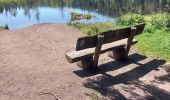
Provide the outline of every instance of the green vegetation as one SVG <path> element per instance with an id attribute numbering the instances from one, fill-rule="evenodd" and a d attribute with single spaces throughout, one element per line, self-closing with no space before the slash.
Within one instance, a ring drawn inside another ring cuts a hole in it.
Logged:
<path id="1" fill-rule="evenodd" d="M 121 16 L 119 21 L 118 21 L 117 25 L 122 26 L 128 26 L 136 24 L 146 22 L 147 24 L 147 28 L 146 26 L 145 31 L 152 33 L 156 30 L 154 29 L 159 30 L 163 30 L 161 29 L 169 30 L 170 28 L 170 14 L 164 13 L 159 14 L 147 15 L 143 15 L 131 13 L 128 13 L 128 14 Z"/>
<path id="2" fill-rule="evenodd" d="M 124 15 L 120 17 L 119 21 L 117 23 L 118 26 L 128 26 L 136 24 L 145 22 L 144 18 L 145 17 L 138 14 L 130 13 L 125 15 Z"/>
<path id="3" fill-rule="evenodd" d="M 0 29 L 9 29 L 8 25 L 4 25 L 6 26 L 0 26 Z"/>
<path id="4" fill-rule="evenodd" d="M 89 24 L 72 24 L 79 29 L 84 33 L 88 35 L 92 35 L 98 33 L 103 32 L 107 30 L 110 30 L 114 28 L 118 28 L 118 26 L 117 25 L 112 23 L 113 22 L 97 22 L 99 23 Z"/>
<path id="5" fill-rule="evenodd" d="M 71 21 L 79 20 L 84 19 L 91 19 L 92 16 L 88 14 L 81 14 L 73 12 L 71 14 Z"/>
<path id="6" fill-rule="evenodd" d="M 144 19 L 145 20 L 147 24 L 145 28 L 144 33 L 136 37 L 140 42 L 136 45 L 136 48 L 141 52 L 147 54 L 153 55 L 160 58 L 168 60 L 170 60 L 170 15 L 166 14 L 158 14 L 150 16 L 145 16 Z"/>
<path id="7" fill-rule="evenodd" d="M 117 23 L 107 22 L 98 23 L 90 24 L 75 24 L 74 26 L 78 28 L 84 33 L 88 35 L 90 35 L 102 32 L 106 30 L 115 29 L 115 28 L 127 26 L 136 24 L 144 22 L 147 24 L 143 33 L 135 37 L 135 38 L 139 40 L 139 42 L 136 46 L 135 44 L 135 48 L 142 53 L 147 55 L 151 55 L 163 59 L 170 61 L 170 14 L 163 13 L 163 14 L 144 15 L 130 13 L 120 17 L 120 19 Z"/>

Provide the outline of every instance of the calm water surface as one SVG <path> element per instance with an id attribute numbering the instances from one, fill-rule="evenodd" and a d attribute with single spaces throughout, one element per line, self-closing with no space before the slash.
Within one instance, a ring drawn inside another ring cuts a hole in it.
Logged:
<path id="1" fill-rule="evenodd" d="M 3 25 L 8 25 L 10 29 L 13 29 L 33 24 L 48 22 L 59 23 L 69 23 L 70 21 L 70 14 L 71 12 L 75 12 L 85 14 L 90 14 L 93 16 L 92 19 L 88 20 L 81 20 L 75 22 L 82 23 L 90 23 L 106 21 L 116 21 L 121 14 L 124 14 L 130 12 L 139 12 L 143 14 L 148 14 L 160 12 L 170 12 L 170 7 L 169 9 L 170 4 L 170 0 L 13 0 L 13 2 L 9 2 L 8 0 L 0 0 L 0 26 Z"/>

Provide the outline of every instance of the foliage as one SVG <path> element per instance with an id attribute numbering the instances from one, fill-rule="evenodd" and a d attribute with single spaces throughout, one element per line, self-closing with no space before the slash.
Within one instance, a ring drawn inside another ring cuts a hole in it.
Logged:
<path id="1" fill-rule="evenodd" d="M 162 14 L 158 14 L 154 16 L 152 16 L 151 25 L 155 28 L 160 29 L 164 27 L 165 28 L 168 30 L 170 30 L 170 15 L 166 14 L 160 15 Z"/>
<path id="2" fill-rule="evenodd" d="M 4 25 L 6 26 L 0 26 L 0 29 L 9 29 L 8 25 Z"/>
<path id="3" fill-rule="evenodd" d="M 113 24 L 112 22 L 99 22 L 97 23 L 83 24 L 84 23 L 80 24 L 72 24 L 79 29 L 84 33 L 88 35 L 92 35 L 97 33 L 104 32 L 104 31 L 113 29 L 119 27 L 115 25 L 117 24 Z"/>
<path id="4" fill-rule="evenodd" d="M 74 12 L 72 12 L 71 15 L 71 21 L 79 20 L 84 19 L 91 19 L 92 16 L 88 14 L 81 14 Z"/>
<path id="5" fill-rule="evenodd" d="M 163 29 L 168 30 L 166 31 L 170 30 L 170 14 L 164 13 L 159 14 L 145 15 L 136 14 L 132 13 L 127 13 L 129 14 L 126 14 L 120 17 L 119 22 L 118 20 L 117 25 L 122 26 L 128 26 L 141 23 L 145 23 L 146 21 L 147 25 L 148 26 L 146 26 L 144 31 L 150 33 L 154 33 L 155 29 L 161 29 L 159 30 Z"/>
<path id="6" fill-rule="evenodd" d="M 123 26 L 128 26 L 140 23 L 144 23 L 145 21 L 144 22 L 144 17 L 142 16 L 143 15 L 130 13 L 122 16 L 121 16 L 118 22 L 118 25 Z"/>
<path id="7" fill-rule="evenodd" d="M 144 32 L 144 33 L 140 35 L 135 37 L 136 38 L 140 41 L 139 42 L 135 47 L 137 48 L 137 50 L 147 55 L 152 55 L 160 58 L 165 59 L 170 61 L 170 38 L 169 40 L 170 36 L 169 31 L 163 30 L 163 29 L 161 30 L 157 29 L 156 31 L 155 29 L 153 33 Z M 148 27 L 147 25 L 146 27 Z"/>

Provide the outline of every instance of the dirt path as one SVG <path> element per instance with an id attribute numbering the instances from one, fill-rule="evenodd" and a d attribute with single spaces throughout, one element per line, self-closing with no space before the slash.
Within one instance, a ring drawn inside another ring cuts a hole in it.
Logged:
<path id="1" fill-rule="evenodd" d="M 37 25 L 27 27 L 20 29 L 8 31 L 4 31 L 0 33 L 0 91 L 0 100 L 7 100 L 8 98 L 13 100 L 23 100 L 27 99 L 34 100 L 50 100 L 49 97 L 54 98 L 54 97 L 47 94 L 40 95 L 40 92 L 45 91 L 49 92 L 52 91 L 60 98 L 66 99 L 70 98 L 78 98 L 78 99 L 83 97 L 81 86 L 81 78 L 76 76 L 72 71 L 77 68 L 72 65 L 68 64 L 65 59 L 64 54 L 66 51 L 70 50 L 74 47 L 76 42 L 76 38 L 80 36 L 80 32 L 73 28 L 66 25 L 48 24 L 43 24 Z"/>
<path id="2" fill-rule="evenodd" d="M 86 100 L 87 98 L 98 99 L 130 99 L 137 98 L 141 99 L 153 98 L 170 97 L 168 90 L 170 92 L 169 75 L 168 68 L 168 67 L 165 68 L 159 67 L 165 63 L 165 62 L 157 59 L 149 58 L 143 56 L 135 53 L 132 53 L 130 57 L 131 61 L 124 63 L 116 62 L 109 58 L 108 58 L 106 54 L 101 56 L 100 63 L 100 67 L 98 72 L 94 73 L 85 72 L 81 70 L 74 64 L 70 64 L 65 60 L 64 53 L 74 49 L 76 41 L 76 38 L 80 37 L 81 33 L 76 29 L 72 27 L 66 25 L 50 24 L 39 24 L 15 30 L 6 31 L 0 32 L 0 100 L 56 100 L 56 97 L 62 100 Z M 159 97 L 159 92 L 162 93 Z"/>

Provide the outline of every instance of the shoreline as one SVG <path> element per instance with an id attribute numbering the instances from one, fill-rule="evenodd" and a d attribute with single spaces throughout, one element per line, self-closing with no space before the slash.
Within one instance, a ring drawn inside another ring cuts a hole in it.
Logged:
<path id="1" fill-rule="evenodd" d="M 61 25 L 67 25 L 67 23 L 62 23 L 48 22 L 44 22 L 40 23 L 34 23 L 25 25 L 17 26 L 19 27 L 10 28 L 10 26 L 8 30 L 15 30 L 24 28 L 32 26 L 46 25 L 54 24 Z M 1 31 L 1 27 L 0 29 Z"/>

